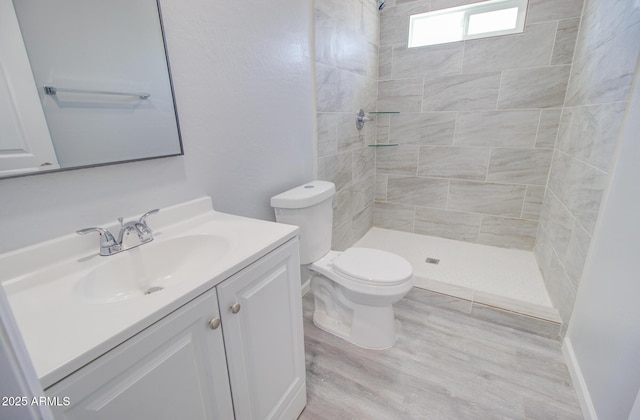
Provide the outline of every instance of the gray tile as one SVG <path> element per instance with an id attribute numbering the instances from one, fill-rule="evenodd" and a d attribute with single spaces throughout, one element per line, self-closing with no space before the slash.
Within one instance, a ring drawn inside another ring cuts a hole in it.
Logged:
<path id="1" fill-rule="evenodd" d="M 551 22 L 532 25 L 527 25 L 524 33 L 466 41 L 464 54 L 463 73 L 470 73 L 500 71 L 508 69 L 548 66 L 550 61 L 557 26 L 557 22 Z"/>
<path id="2" fill-rule="evenodd" d="M 552 149 L 522 149 L 500 148 L 493 148 L 491 151 L 491 156 L 487 173 L 487 181 L 524 184 L 533 185 L 546 185 L 550 166 L 553 153 Z"/>
<path id="3" fill-rule="evenodd" d="M 393 48 L 389 46 L 384 46 L 379 48 L 379 57 L 378 76 L 379 80 L 386 80 L 391 79 L 392 73 L 392 54 Z"/>
<path id="4" fill-rule="evenodd" d="M 422 111 L 462 111 L 495 109 L 496 107 L 501 76 L 500 72 L 492 72 L 488 73 L 479 73 L 455 75 L 438 78 L 429 78 L 425 80 L 424 95 L 422 105 Z"/>
<path id="5" fill-rule="evenodd" d="M 352 179 L 352 158 L 351 153 L 347 152 L 318 159 L 318 175 L 319 179 L 333 182 L 336 186 L 336 189 L 339 190 L 346 186 Z"/>
<path id="6" fill-rule="evenodd" d="M 636 40 L 640 39 L 640 23 L 636 25 L 585 55 L 574 60 L 572 76 L 567 89 L 566 105 L 571 106 L 626 101 L 630 93 L 636 68 L 637 60 L 640 53 L 640 43 Z"/>
<path id="7" fill-rule="evenodd" d="M 387 189 L 387 201 L 392 202 L 421 206 L 440 208 L 446 207 L 449 182 L 448 180 L 440 179 L 389 175 Z"/>
<path id="8" fill-rule="evenodd" d="M 541 109 L 540 120 L 535 145 L 536 148 L 553 148 L 555 147 L 562 110 L 561 108 L 555 109 Z"/>
<path id="9" fill-rule="evenodd" d="M 507 248 L 512 248 L 528 250 L 533 250 L 535 242 L 538 222 L 536 221 L 496 217 L 497 216 L 483 216 L 479 232 L 478 243 Z"/>
<path id="10" fill-rule="evenodd" d="M 503 73 L 498 102 L 498 109 L 539 108 L 550 108 L 563 106 L 571 66 L 548 67 L 508 70 Z"/>
<path id="11" fill-rule="evenodd" d="M 386 7 L 381 15 L 380 36 L 380 42 L 381 46 L 391 46 L 406 47 L 408 43 L 409 19 L 409 15 L 414 14 L 427 12 L 431 9 L 429 0 L 419 0 L 405 4 L 400 4 L 395 7 Z"/>
<path id="12" fill-rule="evenodd" d="M 352 179 L 359 180 L 373 176 L 375 172 L 375 150 L 371 147 L 365 147 L 352 152 Z"/>
<path id="13" fill-rule="evenodd" d="M 560 334 L 560 324 L 543 320 L 536 318 L 518 314 L 509 311 L 505 311 L 494 307 L 473 302 L 471 316 L 500 325 L 525 331 L 532 331 L 541 336 L 557 339 Z"/>
<path id="14" fill-rule="evenodd" d="M 466 147 L 432 146 L 421 146 L 419 151 L 418 170 L 418 176 L 453 178 L 457 179 L 480 180 L 485 180 L 489 160 L 490 148 Z"/>
<path id="15" fill-rule="evenodd" d="M 423 78 L 417 79 L 406 79 L 400 80 L 380 81 L 378 85 L 378 94 L 377 107 L 378 111 L 416 112 L 420 112 L 421 108 L 423 87 Z"/>
<path id="16" fill-rule="evenodd" d="M 558 22 L 558 29 L 556 35 L 553 52 L 551 60 L 551 65 L 571 64 L 572 63 L 580 21 L 579 18 L 563 20 Z"/>
<path id="17" fill-rule="evenodd" d="M 376 173 L 375 178 L 375 201 L 387 201 L 387 187 L 388 175 Z"/>
<path id="18" fill-rule="evenodd" d="M 564 200 L 566 206 L 589 234 L 593 233 L 603 194 L 608 182 L 609 177 L 605 172 L 579 161 L 573 160 L 568 173 L 568 186 Z"/>
<path id="19" fill-rule="evenodd" d="M 337 130 L 336 115 L 328 113 L 317 113 L 317 142 L 318 156 L 321 157 L 337 153 Z"/>
<path id="20" fill-rule="evenodd" d="M 535 140 L 540 114 L 538 110 L 518 110 L 516 111 L 494 111 L 460 112 L 457 118 L 454 145 L 469 146 L 512 147 L 533 147 Z"/>
<path id="21" fill-rule="evenodd" d="M 577 221 L 572 229 L 566 255 L 563 262 L 563 265 L 568 278 L 571 282 L 573 288 L 577 290 L 578 288 L 591 240 L 591 237 Z"/>
<path id="22" fill-rule="evenodd" d="M 526 190 L 526 186 L 502 184 L 452 180 L 450 185 L 449 198 L 447 209 L 487 214 L 515 217 L 520 216 Z"/>
<path id="23" fill-rule="evenodd" d="M 376 172 L 380 173 L 415 176 L 417 172 L 418 154 L 419 146 L 413 145 L 401 145 L 395 146 L 377 148 L 376 155 Z"/>
<path id="24" fill-rule="evenodd" d="M 318 112 L 348 112 L 352 111 L 351 106 L 353 99 L 357 79 L 355 74 L 329 66 L 320 63 L 316 63 L 316 105 Z"/>
<path id="25" fill-rule="evenodd" d="M 431 10 L 433 11 L 448 8 L 456 7 L 469 4 L 477 3 L 486 0 L 431 0 Z"/>
<path id="26" fill-rule="evenodd" d="M 581 15 L 583 4 L 583 0 L 529 0 L 529 5 L 527 15 L 527 22 L 532 23 L 571 18 L 580 17 Z"/>
<path id="27" fill-rule="evenodd" d="M 552 254 L 550 268 L 547 276 L 543 277 L 551 300 L 554 306 L 559 312 L 564 323 L 568 322 L 571 316 L 576 296 L 576 291 L 572 286 L 555 254 Z"/>
<path id="28" fill-rule="evenodd" d="M 571 165 L 572 158 L 561 151 L 555 150 L 549 175 L 548 186 L 549 188 L 559 199 L 564 200 L 568 185 L 568 172 Z"/>
<path id="29" fill-rule="evenodd" d="M 415 213 L 415 222 L 414 231 L 417 233 L 445 238 L 470 242 L 477 242 L 478 234 L 480 225 L 481 215 L 472 213 L 466 213 L 437 209 L 417 207 Z"/>
<path id="30" fill-rule="evenodd" d="M 456 113 L 452 112 L 439 112 L 435 113 L 408 113 L 392 114 L 390 121 L 389 142 L 393 143 L 408 144 L 431 145 L 448 145 L 453 143 L 453 139 L 456 120 Z"/>
<path id="31" fill-rule="evenodd" d="M 360 131 L 356 129 L 354 113 L 336 113 L 336 120 L 337 128 L 336 132 L 338 153 L 341 153 L 365 147 L 365 135 L 364 137 L 365 130 Z"/>
<path id="32" fill-rule="evenodd" d="M 626 102 L 570 108 L 564 108 L 560 134 L 558 141 L 558 149 L 578 159 L 585 161 L 605 171 L 609 170 L 625 114 Z"/>
<path id="33" fill-rule="evenodd" d="M 374 226 L 383 228 L 392 229 L 409 232 L 413 232 L 414 206 L 400 204 L 376 202 L 374 205 L 373 222 Z"/>
<path id="34" fill-rule="evenodd" d="M 574 222 L 572 215 L 553 193 L 548 192 L 545 198 L 541 215 L 541 223 L 550 244 L 559 258 L 564 259 L 566 254 Z"/>
<path id="35" fill-rule="evenodd" d="M 535 220 L 539 219 L 542 208 L 545 190 L 545 186 L 533 186 L 529 185 L 528 184 L 521 216 L 524 219 Z"/>
<path id="36" fill-rule="evenodd" d="M 459 73 L 462 68 L 462 64 L 464 48 L 464 43 L 458 42 L 429 46 L 410 48 L 394 47 L 393 54 L 392 75 L 393 79 L 424 77 L 435 77 Z"/>

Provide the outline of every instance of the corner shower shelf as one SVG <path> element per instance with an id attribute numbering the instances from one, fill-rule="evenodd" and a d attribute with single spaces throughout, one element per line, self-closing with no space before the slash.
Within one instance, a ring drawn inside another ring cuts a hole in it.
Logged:
<path id="1" fill-rule="evenodd" d="M 375 111 L 371 112 L 368 112 L 368 114 L 398 114 L 401 112 L 397 111 Z"/>
<path id="2" fill-rule="evenodd" d="M 382 143 L 378 144 L 369 144 L 366 146 L 371 147 L 384 147 L 396 146 L 400 145 L 396 143 L 394 144 L 389 144 Z"/>

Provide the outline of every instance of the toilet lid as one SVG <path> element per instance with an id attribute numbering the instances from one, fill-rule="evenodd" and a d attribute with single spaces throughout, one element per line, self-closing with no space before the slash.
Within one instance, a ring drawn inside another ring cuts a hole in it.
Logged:
<path id="1" fill-rule="evenodd" d="M 399 284 L 404 282 L 412 276 L 413 272 L 411 265 L 403 258 L 397 255 L 381 250 L 366 248 L 349 248 L 333 260 L 333 268 L 338 272 L 355 280 L 365 283 L 387 286 Z"/>

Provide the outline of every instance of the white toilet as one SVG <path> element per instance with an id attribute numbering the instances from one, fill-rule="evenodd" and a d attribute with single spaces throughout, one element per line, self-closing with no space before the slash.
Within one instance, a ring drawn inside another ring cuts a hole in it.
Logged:
<path id="1" fill-rule="evenodd" d="M 396 326 L 392 305 L 406 295 L 413 285 L 413 272 L 410 263 L 397 255 L 384 251 L 366 248 L 350 248 L 343 252 L 331 251 L 332 221 L 332 205 L 335 188 L 334 183 L 323 181 L 313 181 L 275 196 L 271 198 L 271 205 L 275 210 L 277 222 L 300 226 L 300 254 L 303 282 L 310 278 L 315 304 L 313 319 L 316 326 L 361 347 L 373 349 L 385 349 L 393 346 L 396 340 Z"/>

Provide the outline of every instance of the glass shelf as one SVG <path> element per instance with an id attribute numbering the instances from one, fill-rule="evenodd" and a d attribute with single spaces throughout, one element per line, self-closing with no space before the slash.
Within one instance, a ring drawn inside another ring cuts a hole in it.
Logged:
<path id="1" fill-rule="evenodd" d="M 397 111 L 376 111 L 372 112 L 368 112 L 368 114 L 398 114 L 401 112 Z"/>
<path id="2" fill-rule="evenodd" d="M 387 144 L 382 143 L 378 144 L 370 144 L 366 146 L 371 147 L 384 147 L 396 146 L 400 145 L 396 143 L 394 144 Z"/>

